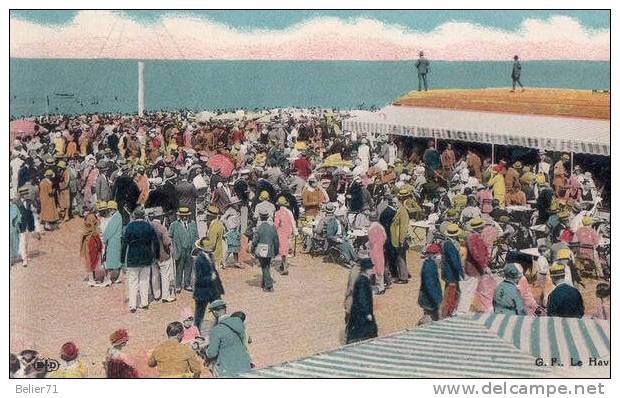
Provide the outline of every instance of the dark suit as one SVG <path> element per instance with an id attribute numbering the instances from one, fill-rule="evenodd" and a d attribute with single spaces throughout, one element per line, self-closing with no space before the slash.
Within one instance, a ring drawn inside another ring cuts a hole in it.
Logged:
<path id="1" fill-rule="evenodd" d="M 217 272 L 205 254 L 201 253 L 196 259 L 195 264 L 195 283 L 193 296 L 195 301 L 195 313 L 194 318 L 195 324 L 199 329 L 205 316 L 205 310 L 208 304 L 216 300 L 220 299 L 224 291 L 221 281 Z M 215 279 L 212 278 L 215 273 Z"/>
<path id="2" fill-rule="evenodd" d="M 579 290 L 567 284 L 560 284 L 551 291 L 548 298 L 547 315 L 549 316 L 582 318 L 584 314 L 584 305 L 582 297 Z"/>
<path id="3" fill-rule="evenodd" d="M 430 63 L 427 59 L 422 56 L 416 61 L 415 65 L 417 69 L 418 73 L 419 86 L 418 91 L 422 91 L 422 83 L 424 86 L 424 91 L 428 91 L 427 79 L 426 76 L 430 69 Z"/>
<path id="4" fill-rule="evenodd" d="M 348 344 L 372 338 L 377 337 L 378 328 L 373 313 L 373 295 L 370 280 L 366 275 L 360 275 L 356 281 L 353 290 L 351 311 L 346 328 L 346 343 Z M 367 318 L 369 314 L 371 319 Z"/>
<path id="5" fill-rule="evenodd" d="M 517 83 L 523 90 L 523 86 L 521 82 L 520 83 L 521 67 L 519 60 L 515 60 L 513 64 L 512 75 L 511 74 L 512 80 L 512 88 L 514 92 Z"/>

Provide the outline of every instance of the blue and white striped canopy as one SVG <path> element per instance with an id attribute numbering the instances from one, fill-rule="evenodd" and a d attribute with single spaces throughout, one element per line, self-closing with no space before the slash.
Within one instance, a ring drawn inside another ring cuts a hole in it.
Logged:
<path id="1" fill-rule="evenodd" d="M 556 357 L 563 364 L 570 364 L 571 358 L 587 363 L 590 358 L 596 358 L 603 359 L 610 356 L 610 321 L 591 319 L 522 316 L 488 313 L 486 314 L 475 314 L 470 318 L 483 325 L 498 336 L 523 352 L 546 361 Z"/>
<path id="2" fill-rule="evenodd" d="M 475 320 L 457 317 L 387 336 L 345 346 L 341 348 L 306 358 L 249 372 L 242 377 L 335 378 L 441 378 L 456 377 L 471 378 L 540 377 L 545 375 L 546 369 L 536 367 L 534 357 L 522 352 L 490 331 L 481 323 Z"/>

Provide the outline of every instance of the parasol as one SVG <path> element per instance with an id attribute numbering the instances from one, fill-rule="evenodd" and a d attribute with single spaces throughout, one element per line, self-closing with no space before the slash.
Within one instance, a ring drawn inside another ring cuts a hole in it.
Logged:
<path id="1" fill-rule="evenodd" d="M 207 166 L 213 170 L 219 169 L 222 177 L 226 178 L 230 177 L 231 173 L 234 168 L 234 165 L 230 158 L 229 158 L 221 154 L 217 154 L 210 157 L 207 162 Z"/>

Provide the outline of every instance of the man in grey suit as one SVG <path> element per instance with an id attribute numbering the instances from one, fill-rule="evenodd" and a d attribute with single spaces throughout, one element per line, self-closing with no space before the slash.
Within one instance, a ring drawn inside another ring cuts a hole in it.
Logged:
<path id="1" fill-rule="evenodd" d="M 416 62 L 415 65 L 417 69 L 418 73 L 419 86 L 418 91 L 422 91 L 422 83 L 424 86 L 424 90 L 428 92 L 427 78 L 427 74 L 430 70 L 430 63 L 424 56 L 424 54 L 421 50 L 419 53 L 419 58 Z"/>
<path id="2" fill-rule="evenodd" d="M 523 86 L 521 82 L 520 83 L 521 68 L 522 70 L 521 65 L 519 61 L 519 57 L 515 54 L 514 59 L 512 73 L 511 78 L 512 76 L 512 88 L 511 92 L 515 92 L 516 85 L 518 84 L 521 88 L 522 91 L 525 91 Z"/>

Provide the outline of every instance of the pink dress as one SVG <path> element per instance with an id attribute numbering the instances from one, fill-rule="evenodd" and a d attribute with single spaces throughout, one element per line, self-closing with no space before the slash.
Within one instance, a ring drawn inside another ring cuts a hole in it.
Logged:
<path id="1" fill-rule="evenodd" d="M 93 209 L 95 204 L 93 200 L 93 195 L 92 191 L 96 180 L 99 174 L 99 170 L 94 167 L 92 167 L 86 177 L 84 189 L 83 204 L 84 208 L 89 210 Z"/>
<path id="2" fill-rule="evenodd" d="M 528 315 L 533 315 L 538 305 L 533 296 L 530 289 L 529 284 L 526 277 L 522 276 L 518 283 L 517 287 L 520 294 L 522 298 Z"/>
<path id="3" fill-rule="evenodd" d="M 384 247 L 387 237 L 384 227 L 376 221 L 371 223 L 368 229 L 368 235 L 369 255 L 374 267 L 375 275 L 383 275 L 385 266 Z"/>
<path id="4" fill-rule="evenodd" d="M 294 217 L 291 211 L 282 205 L 274 214 L 274 226 L 275 226 L 279 241 L 279 256 L 287 256 L 289 251 L 290 244 L 289 243 L 291 235 L 296 231 Z"/>

